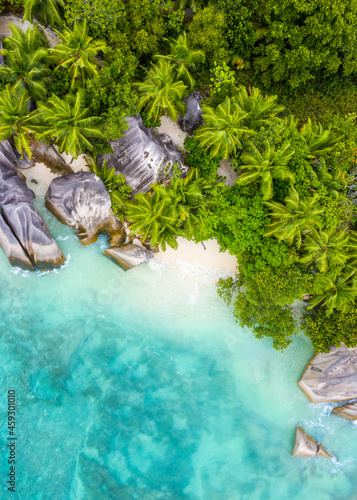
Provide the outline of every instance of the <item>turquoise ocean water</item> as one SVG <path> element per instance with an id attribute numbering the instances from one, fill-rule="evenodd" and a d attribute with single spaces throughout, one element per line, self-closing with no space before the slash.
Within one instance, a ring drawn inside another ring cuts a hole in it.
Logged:
<path id="1" fill-rule="evenodd" d="M 143 265 L 126 273 L 103 256 L 104 239 L 84 249 L 76 239 L 72 230 L 62 225 L 42 208 L 42 200 L 36 201 L 67 260 L 67 266 L 58 271 L 40 275 L 20 272 L 11 268 L 2 252 L 0 256 L 1 295 L 0 300 L 0 378 L 1 498 L 64 500 L 107 500 L 111 499 L 168 500 L 306 500 L 357 499 L 357 426 L 329 414 L 333 405 L 313 405 L 296 385 L 312 353 L 308 340 L 300 336 L 284 354 L 275 352 L 268 341 L 256 341 L 248 330 L 239 328 L 216 292 L 213 275 L 190 264 L 181 268 L 152 263 Z M 17 402 L 16 431 L 16 493 L 7 492 L 7 392 L 15 389 Z M 337 459 L 297 459 L 290 456 L 298 424 L 336 455 Z"/>

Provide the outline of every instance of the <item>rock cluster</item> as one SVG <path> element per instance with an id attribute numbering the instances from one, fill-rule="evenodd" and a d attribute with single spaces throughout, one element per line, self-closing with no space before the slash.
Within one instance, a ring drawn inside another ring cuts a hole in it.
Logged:
<path id="1" fill-rule="evenodd" d="M 203 124 L 202 112 L 200 103 L 201 97 L 199 92 L 193 92 L 186 98 L 184 100 L 186 107 L 186 111 L 185 115 L 179 117 L 178 122 L 181 129 L 191 135 L 197 128 Z"/>
<path id="2" fill-rule="evenodd" d="M 325 448 L 321 444 L 317 444 L 316 440 L 310 437 L 299 425 L 296 430 L 295 444 L 292 452 L 292 456 L 297 457 L 309 457 L 318 456 L 322 457 L 335 458 L 334 456 L 327 452 Z"/>
<path id="3" fill-rule="evenodd" d="M 11 264 L 26 270 L 32 270 L 36 268 L 43 270 L 49 270 L 64 264 L 65 258 L 56 243 L 50 235 L 44 222 L 40 215 L 31 203 L 35 197 L 33 192 L 29 189 L 23 179 L 18 175 L 14 165 L 16 158 L 9 142 L 4 140 L 0 145 L 0 243 Z"/>
<path id="4" fill-rule="evenodd" d="M 149 129 L 145 127 L 139 114 L 126 118 L 129 128 L 124 132 L 124 136 L 116 140 L 109 141 L 114 153 L 107 153 L 98 157 L 98 163 L 101 167 L 106 160 L 109 169 L 114 167 L 117 173 L 125 176 L 127 182 L 133 189 L 133 196 L 138 192 L 149 192 L 151 184 L 156 182 L 164 176 L 164 172 L 170 171 L 175 165 L 179 167 L 183 175 L 187 172 L 188 168 L 184 163 L 183 155 L 177 150 L 169 136 L 165 134 L 156 134 L 153 129 Z"/>

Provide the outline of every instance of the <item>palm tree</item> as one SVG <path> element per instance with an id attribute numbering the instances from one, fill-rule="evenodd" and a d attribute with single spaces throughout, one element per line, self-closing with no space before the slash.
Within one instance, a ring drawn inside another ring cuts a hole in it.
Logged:
<path id="1" fill-rule="evenodd" d="M 75 96 L 69 95 L 62 99 L 53 94 L 52 96 L 46 103 L 40 104 L 38 118 L 37 120 L 39 124 L 36 129 L 39 133 L 39 139 L 54 141 L 58 146 L 60 153 L 65 152 L 70 154 L 75 158 L 80 154 L 86 150 L 93 151 L 93 146 L 88 138 L 103 138 L 98 125 L 100 118 L 91 116 L 89 108 L 84 108 L 84 92 L 82 89 L 77 92 Z"/>
<path id="2" fill-rule="evenodd" d="M 293 174 L 288 170 L 286 166 L 291 157 L 293 156 L 294 152 L 290 147 L 290 143 L 284 143 L 280 150 L 275 150 L 275 146 L 270 144 L 269 141 L 265 140 L 265 150 L 261 153 L 253 143 L 251 143 L 252 154 L 243 154 L 241 159 L 244 164 L 240 167 L 249 170 L 237 178 L 236 184 L 245 185 L 261 181 L 261 190 L 263 194 L 263 199 L 267 200 L 271 198 L 273 194 L 273 178 L 284 180 L 287 179 L 293 180 Z"/>
<path id="3" fill-rule="evenodd" d="M 30 140 L 35 135 L 35 131 L 31 124 L 33 114 L 29 113 L 27 105 L 29 99 L 29 95 L 26 89 L 20 87 L 12 88 L 8 84 L 0 95 L 0 142 L 13 136 L 16 147 L 23 158 L 24 152 L 31 158 L 31 153 Z"/>
<path id="4" fill-rule="evenodd" d="M 338 136 L 333 132 L 329 129 L 324 129 L 320 123 L 314 125 L 309 117 L 307 122 L 301 127 L 300 132 L 310 150 L 310 155 L 312 158 L 322 156 L 329 152 L 333 151 L 333 150 L 341 139 L 341 136 Z"/>
<path id="5" fill-rule="evenodd" d="M 62 25 L 62 22 L 60 9 L 65 6 L 64 0 L 24 0 L 24 13 L 23 22 L 26 21 L 33 22 L 33 16 L 36 14 L 40 22 L 46 26 L 49 25 L 53 26 L 55 24 Z"/>
<path id="6" fill-rule="evenodd" d="M 270 120 L 285 109 L 284 106 L 277 104 L 278 96 L 263 96 L 261 92 L 258 88 L 252 88 L 250 95 L 246 88 L 242 84 L 239 88 L 239 93 L 235 99 L 239 107 L 248 114 L 245 120 L 247 126 L 252 129 L 256 129 L 269 123 Z"/>
<path id="7" fill-rule="evenodd" d="M 72 80 L 71 84 L 72 88 L 77 83 L 83 87 L 85 86 L 85 79 L 88 77 L 93 77 L 98 75 L 98 71 L 99 64 L 95 57 L 99 51 L 106 51 L 107 47 L 104 41 L 94 41 L 88 34 L 87 22 L 74 23 L 74 29 L 63 29 L 63 32 L 56 31 L 62 41 L 54 48 L 50 50 L 52 60 L 60 67 L 66 68 L 68 71 Z"/>
<path id="8" fill-rule="evenodd" d="M 195 13 L 201 5 L 202 1 L 203 0 L 175 0 L 174 6 L 176 9 L 180 9 L 191 8 L 191 10 Z"/>
<path id="9" fill-rule="evenodd" d="M 150 242 L 150 245 L 155 248 L 159 245 L 165 250 L 167 244 L 176 250 L 178 245 L 176 239 L 178 232 L 176 225 L 167 212 L 167 202 L 159 196 L 154 190 L 151 195 L 150 193 L 145 195 L 140 193 L 136 195 L 134 200 L 126 203 L 126 217 L 130 224 L 130 230 L 132 234 L 139 234 L 143 242 Z"/>
<path id="10" fill-rule="evenodd" d="M 347 312 L 349 306 L 353 304 L 357 296 L 357 292 L 356 269 L 346 266 L 345 270 L 340 274 L 336 271 L 333 272 L 331 276 L 327 278 L 329 283 L 329 289 L 315 296 L 310 299 L 308 309 L 312 309 L 320 304 L 324 305 L 326 309 L 326 315 L 330 316 L 335 308 L 336 309 L 343 313 Z"/>
<path id="11" fill-rule="evenodd" d="M 189 49 L 188 45 L 186 32 L 184 32 L 175 40 L 170 42 L 171 53 L 165 56 L 161 55 L 154 56 L 158 59 L 162 59 L 174 64 L 174 69 L 177 80 L 181 80 L 187 85 L 189 92 L 194 88 L 194 80 L 189 70 L 196 70 L 196 64 L 203 63 L 205 59 L 205 54 L 201 51 L 196 51 Z"/>
<path id="12" fill-rule="evenodd" d="M 147 114 L 147 118 L 152 118 L 155 122 L 166 112 L 175 121 L 177 120 L 179 113 L 184 114 L 185 107 L 181 100 L 186 87 L 182 81 L 176 81 L 174 70 L 172 65 L 166 61 L 159 60 L 157 64 L 152 66 L 151 69 L 147 72 L 147 76 L 144 82 L 137 84 L 141 94 L 141 98 L 139 104 L 139 108 L 144 108 Z"/>
<path id="13" fill-rule="evenodd" d="M 299 249 L 302 242 L 302 233 L 310 232 L 316 226 L 320 227 L 320 223 L 317 216 L 322 213 L 323 209 L 318 204 L 318 194 L 300 201 L 298 192 L 293 188 L 291 192 L 285 199 L 285 205 L 277 202 L 265 202 L 268 207 L 272 210 L 268 215 L 277 220 L 268 226 L 268 230 L 263 236 L 274 236 L 280 241 L 284 241 L 290 246 L 295 243 Z"/>
<path id="14" fill-rule="evenodd" d="M 242 111 L 240 107 L 233 101 L 226 96 L 225 100 L 214 109 L 208 106 L 202 106 L 203 116 L 205 125 L 202 126 L 194 133 L 202 148 L 210 149 L 210 156 L 214 157 L 219 155 L 223 158 L 229 158 L 229 155 L 236 152 L 237 146 L 241 146 L 240 139 L 251 135 L 255 132 L 247 128 L 244 121 L 249 113 Z"/>
<path id="15" fill-rule="evenodd" d="M 314 229 L 307 237 L 302 249 L 303 255 L 298 261 L 306 265 L 311 265 L 315 260 L 317 268 L 320 272 L 325 274 L 331 267 L 344 265 L 350 257 L 347 246 L 349 239 L 348 234 L 341 232 L 337 235 L 334 229 L 330 229 L 318 232 Z"/>
<path id="16" fill-rule="evenodd" d="M 344 201 L 346 198 L 343 193 L 347 188 L 347 179 L 344 178 L 344 175 L 340 169 L 338 168 L 334 170 L 327 168 L 326 162 L 324 158 L 320 158 L 320 159 L 316 161 L 316 168 L 313 172 L 320 182 L 327 188 L 327 192 L 330 197 L 336 200 Z"/>
<path id="17" fill-rule="evenodd" d="M 7 81 L 18 87 L 26 88 L 31 96 L 36 100 L 41 100 L 45 98 L 47 92 L 47 88 L 46 84 L 49 80 L 49 70 L 42 62 L 42 61 L 46 55 L 46 49 L 39 49 L 31 54 L 21 53 L 19 49 L 11 51 L 4 50 L 3 53 L 6 56 L 7 66 L 0 66 L 0 75 L 3 75 Z"/>
<path id="18" fill-rule="evenodd" d="M 38 30 L 37 26 L 30 27 L 24 32 L 17 26 L 9 23 L 9 27 L 11 32 L 11 36 L 7 37 L 3 40 L 4 48 L 9 52 L 18 48 L 22 54 L 31 54 L 40 48 L 46 46 L 47 41 L 44 35 Z"/>

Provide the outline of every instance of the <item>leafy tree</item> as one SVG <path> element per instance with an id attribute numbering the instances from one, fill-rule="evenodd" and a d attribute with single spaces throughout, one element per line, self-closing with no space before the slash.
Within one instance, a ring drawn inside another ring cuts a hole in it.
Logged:
<path id="1" fill-rule="evenodd" d="M 290 143 L 286 143 L 278 150 L 266 140 L 263 153 L 251 142 L 251 154 L 242 154 L 241 159 L 242 163 L 241 168 L 248 170 L 239 176 L 236 183 L 242 185 L 246 185 L 260 181 L 264 201 L 273 197 L 273 178 L 283 180 L 289 179 L 293 181 L 293 176 L 286 166 L 290 158 L 293 156 L 294 152 L 290 147 Z"/>
<path id="2" fill-rule="evenodd" d="M 184 105 L 181 100 L 186 87 L 182 81 L 176 81 L 172 65 L 166 61 L 159 60 L 157 64 L 152 66 L 148 72 L 145 81 L 137 85 L 141 96 L 139 103 L 139 107 L 145 110 L 148 118 L 152 118 L 156 121 L 166 112 L 175 122 L 180 112 L 184 115 Z"/>
<path id="3" fill-rule="evenodd" d="M 202 2 L 202 0 L 175 0 L 174 4 L 175 8 L 183 9 L 188 8 L 189 8 L 195 13 L 198 11 L 201 6 Z"/>
<path id="4" fill-rule="evenodd" d="M 200 143 L 201 147 L 206 149 L 210 148 L 210 153 L 211 157 L 219 156 L 223 158 L 229 158 L 229 155 L 236 152 L 237 146 L 241 146 L 240 138 L 251 135 L 255 132 L 246 127 L 244 121 L 248 113 L 241 110 L 234 101 L 227 97 L 224 102 L 218 105 L 216 109 L 206 106 L 202 107 L 203 113 L 203 117 L 205 125 L 201 126 L 194 134 Z"/>
<path id="5" fill-rule="evenodd" d="M 25 152 L 31 159 L 31 153 L 30 140 L 34 137 L 35 131 L 31 124 L 33 114 L 29 113 L 27 104 L 29 99 L 29 95 L 26 89 L 19 87 L 12 88 L 8 84 L 5 89 L 0 95 L 0 141 L 8 139 L 12 136 L 14 136 L 14 142 L 16 147 L 23 157 Z"/>
<path id="6" fill-rule="evenodd" d="M 54 48 L 50 50 L 51 57 L 58 67 L 63 67 L 67 69 L 72 79 L 72 88 L 76 83 L 84 87 L 86 78 L 98 75 L 98 68 L 99 64 L 95 58 L 98 52 L 106 50 L 106 43 L 93 40 L 88 34 L 87 22 L 75 23 L 74 29 L 64 29 L 62 33 L 57 32 L 62 41 Z"/>
<path id="7" fill-rule="evenodd" d="M 187 35 L 184 31 L 176 40 L 170 42 L 170 54 L 165 56 L 159 55 L 154 57 L 168 61 L 174 65 L 177 80 L 183 80 L 189 91 L 193 90 L 194 84 L 194 79 L 189 70 L 196 70 L 196 65 L 204 62 L 205 56 L 203 52 L 191 50 L 188 46 Z"/>
<path id="8" fill-rule="evenodd" d="M 38 119 L 39 125 L 35 126 L 41 140 L 54 141 L 58 146 L 60 153 L 65 152 L 72 155 L 75 159 L 80 154 L 87 150 L 91 151 L 95 148 L 89 139 L 102 139 L 102 135 L 98 124 L 99 118 L 91 115 L 90 110 L 84 107 L 84 94 L 83 90 L 79 90 L 74 96 L 69 95 L 62 99 L 53 94 L 51 98 L 45 103 L 40 104 Z"/>
<path id="9" fill-rule="evenodd" d="M 299 249 L 302 242 L 302 234 L 310 231 L 315 227 L 321 225 L 317 216 L 323 212 L 318 203 L 318 193 L 312 197 L 301 200 L 297 191 L 293 188 L 290 195 L 285 198 L 285 205 L 275 202 L 266 202 L 266 205 L 272 210 L 269 214 L 270 217 L 277 220 L 269 225 L 267 230 L 264 236 L 275 236 L 279 241 L 283 240 L 290 246 L 295 244 Z"/>
<path id="10" fill-rule="evenodd" d="M 309 301 L 308 309 L 316 308 L 319 305 L 323 305 L 327 316 L 330 316 L 335 309 L 341 311 L 342 313 L 346 313 L 348 309 L 354 302 L 357 296 L 357 292 L 356 269 L 348 266 L 341 272 L 338 270 L 333 270 L 327 277 L 329 286 L 325 291 L 312 297 Z"/>
<path id="11" fill-rule="evenodd" d="M 318 232 L 314 230 L 309 234 L 307 235 L 306 240 L 302 248 L 302 257 L 300 258 L 300 262 L 306 265 L 310 265 L 315 261 L 317 269 L 322 273 L 326 273 L 328 269 L 338 266 L 344 265 L 347 261 L 349 257 L 347 246 L 349 236 L 343 232 L 337 234 L 332 228 L 327 230 Z"/>
<path id="12" fill-rule="evenodd" d="M 61 12 L 65 4 L 64 0 L 24 0 L 24 14 L 23 21 L 28 21 L 32 23 L 34 15 L 36 15 L 40 22 L 46 26 L 49 25 L 53 26 L 56 24 L 60 26 L 62 25 L 62 14 Z"/>
<path id="13" fill-rule="evenodd" d="M 201 176 L 207 178 L 215 178 L 219 167 L 219 160 L 216 158 L 211 158 L 209 154 L 202 149 L 197 139 L 193 137 L 187 136 L 184 142 L 184 146 L 186 151 L 185 158 L 186 162 L 192 167 L 198 170 Z"/>

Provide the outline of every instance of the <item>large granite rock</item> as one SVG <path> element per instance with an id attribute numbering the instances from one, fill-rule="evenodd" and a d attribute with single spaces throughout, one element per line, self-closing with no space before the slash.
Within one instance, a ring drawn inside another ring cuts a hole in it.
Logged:
<path id="1" fill-rule="evenodd" d="M 61 175 L 69 174 L 73 172 L 72 168 L 67 164 L 58 152 L 52 145 L 46 145 L 45 143 L 33 141 L 31 145 L 32 158 L 35 162 L 44 163 L 53 173 L 57 173 Z"/>
<path id="2" fill-rule="evenodd" d="M 43 220 L 31 203 L 35 197 L 33 192 L 27 186 L 23 179 L 18 176 L 14 163 L 16 157 L 8 141 L 3 141 L 0 145 L 0 243 L 12 266 L 18 266 L 25 270 L 37 268 L 43 270 L 49 270 L 64 264 L 65 258 L 55 242 L 50 235 Z"/>
<path id="3" fill-rule="evenodd" d="M 296 430 L 296 434 L 294 447 L 292 452 L 292 456 L 297 457 L 309 457 L 318 456 L 325 457 L 334 458 L 334 456 L 327 452 L 325 448 L 321 444 L 317 444 L 316 440 L 310 437 L 299 425 Z"/>
<path id="4" fill-rule="evenodd" d="M 339 407 L 334 408 L 332 411 L 335 415 L 342 417 L 349 420 L 357 420 L 357 403 L 354 403 L 350 404 Z"/>
<path id="5" fill-rule="evenodd" d="M 53 179 L 46 194 L 46 207 L 63 223 L 79 231 L 77 235 L 83 245 L 87 245 L 96 241 L 99 234 L 105 234 L 109 239 L 111 245 L 116 245 L 124 242 L 126 238 L 126 234 L 121 222 L 112 214 L 110 197 L 103 182 L 92 172 L 78 172 Z"/>
<path id="6" fill-rule="evenodd" d="M 186 111 L 185 115 L 179 117 L 178 122 L 181 129 L 191 135 L 197 128 L 203 124 L 202 112 L 200 103 L 201 97 L 199 92 L 193 92 L 186 98 L 184 100 L 186 107 Z"/>
<path id="7" fill-rule="evenodd" d="M 155 134 L 154 130 L 144 126 L 140 115 L 136 115 L 126 118 L 129 126 L 125 132 L 123 137 L 110 142 L 113 152 L 112 154 L 107 153 L 98 157 L 97 161 L 101 167 L 106 159 L 108 169 L 115 167 L 117 174 L 123 174 L 126 178 L 126 182 L 133 187 L 133 196 L 138 192 L 149 192 L 151 184 L 156 182 L 164 176 L 163 169 L 164 165 L 168 170 L 172 169 L 173 163 L 179 164 L 183 175 L 187 172 L 188 168 L 184 163 L 183 155 L 176 149 L 170 137 L 165 134 Z"/>
<path id="8" fill-rule="evenodd" d="M 348 348 L 342 343 L 340 348 L 332 347 L 329 353 L 319 353 L 314 356 L 306 368 L 302 377 L 298 383 L 301 388 L 313 403 L 337 402 L 357 399 L 357 348 Z"/>
<path id="9" fill-rule="evenodd" d="M 137 266 L 137 265 L 141 264 L 154 257 L 153 252 L 134 244 L 129 243 L 116 247 L 112 247 L 107 249 L 103 254 L 107 256 L 117 264 L 125 271 Z"/>

